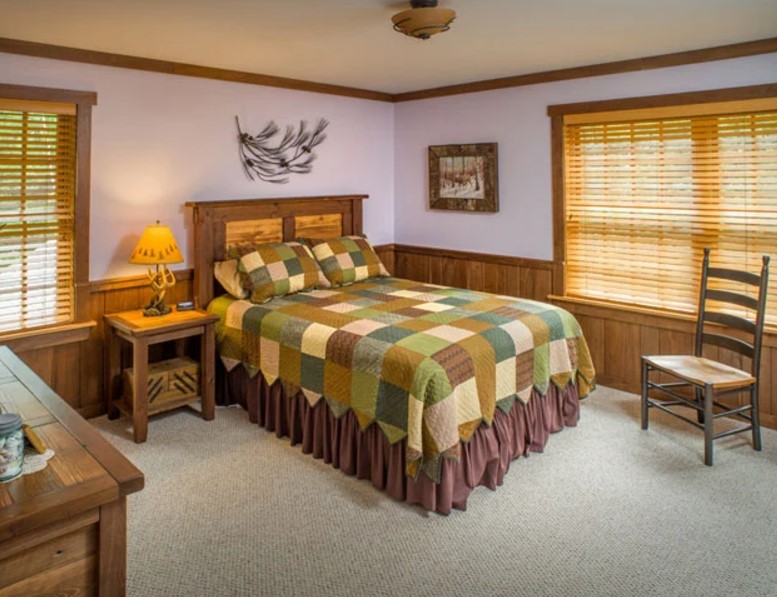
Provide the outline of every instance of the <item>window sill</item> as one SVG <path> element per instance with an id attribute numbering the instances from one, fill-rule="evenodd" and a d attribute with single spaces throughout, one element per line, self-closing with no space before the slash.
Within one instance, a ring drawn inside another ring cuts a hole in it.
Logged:
<path id="1" fill-rule="evenodd" d="M 97 321 L 82 322 L 8 333 L 0 334 L 0 345 L 5 345 L 15 352 L 19 352 L 81 342 L 87 340 L 93 327 L 97 325 Z"/>
<path id="2" fill-rule="evenodd" d="M 632 305 L 626 305 L 576 297 L 549 295 L 546 300 L 563 307 L 568 307 L 571 312 L 581 315 L 664 329 L 695 334 L 696 326 L 696 314 L 676 312 Z M 768 325 L 764 327 L 763 346 L 777 347 L 777 327 Z"/>

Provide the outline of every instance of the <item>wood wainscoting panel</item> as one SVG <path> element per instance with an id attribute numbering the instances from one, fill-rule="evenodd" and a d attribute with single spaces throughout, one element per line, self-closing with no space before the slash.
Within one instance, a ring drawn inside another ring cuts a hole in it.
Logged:
<path id="1" fill-rule="evenodd" d="M 374 246 L 376 252 L 392 275 L 424 282 L 493 292 L 555 303 L 573 313 L 581 324 L 589 346 L 600 384 L 635 393 L 639 392 L 640 356 L 650 354 L 672 354 L 693 353 L 694 317 L 671 316 L 549 297 L 554 291 L 552 262 L 413 246 L 388 244 Z M 91 282 L 89 317 L 97 323 L 89 330 L 88 339 L 76 343 L 77 349 L 65 344 L 35 349 L 28 347 L 18 355 L 58 393 L 85 417 L 102 415 L 106 409 L 103 393 L 103 314 L 144 307 L 150 293 L 145 276 Z M 761 413 L 764 426 L 777 428 L 777 334 L 770 330 L 764 337 L 761 378 Z M 170 304 L 193 297 L 192 270 L 176 271 L 178 282 L 168 295 Z M 746 367 L 750 364 L 729 351 L 710 346 L 705 355 L 739 367 Z"/>
<path id="2" fill-rule="evenodd" d="M 393 245 L 395 269 L 393 274 L 399 277 L 431 283 L 540 300 L 546 300 L 548 295 L 553 294 L 553 262 L 522 258 L 399 244 Z"/>

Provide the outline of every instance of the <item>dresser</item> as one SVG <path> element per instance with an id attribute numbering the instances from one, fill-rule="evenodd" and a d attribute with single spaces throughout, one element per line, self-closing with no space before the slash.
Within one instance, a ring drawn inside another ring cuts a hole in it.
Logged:
<path id="1" fill-rule="evenodd" d="M 122 596 L 126 591 L 126 496 L 143 488 L 144 480 L 142 473 L 55 393 L 7 347 L 0 346 L 0 411 L 17 413 L 55 453 L 46 469 L 0 485 L 0 597 L 44 594 Z"/>

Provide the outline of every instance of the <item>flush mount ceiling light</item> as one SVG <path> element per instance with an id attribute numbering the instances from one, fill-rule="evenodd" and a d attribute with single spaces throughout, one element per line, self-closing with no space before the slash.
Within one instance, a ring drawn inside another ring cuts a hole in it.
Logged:
<path id="1" fill-rule="evenodd" d="M 395 30 L 409 36 L 424 40 L 428 39 L 433 35 L 448 30 L 456 15 L 455 10 L 437 7 L 437 0 L 410 0 L 411 9 L 395 14 L 392 18 Z"/>

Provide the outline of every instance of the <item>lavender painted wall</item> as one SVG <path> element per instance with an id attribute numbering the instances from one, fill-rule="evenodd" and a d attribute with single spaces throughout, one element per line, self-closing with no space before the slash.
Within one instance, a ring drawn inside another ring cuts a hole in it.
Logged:
<path id="1" fill-rule="evenodd" d="M 554 104 L 777 82 L 777 53 L 704 64 L 583 79 L 395 104 L 10 55 L 0 53 L 0 82 L 92 91 L 99 93 L 93 117 L 91 257 L 91 280 L 141 273 L 125 261 L 144 226 L 157 218 L 171 226 L 186 256 L 191 257 L 192 237 L 184 201 L 196 200 L 360 193 L 371 195 L 365 206 L 365 229 L 374 243 L 396 242 L 544 259 L 552 259 L 552 222 L 549 121 L 545 107 Z M 427 209 L 427 147 L 431 144 L 499 142 L 500 213 L 490 215 L 432 212 Z M 261 128 L 271 118 L 282 124 L 325 117 L 332 123 L 311 174 L 294 177 L 285 185 L 248 181 L 237 158 L 234 122 L 235 114 L 249 131 Z"/>
<path id="2" fill-rule="evenodd" d="M 364 208 L 365 230 L 375 244 L 393 241 L 393 104 L 224 82 L 9 55 L 0 53 L 0 82 L 98 92 L 98 103 L 93 112 L 90 279 L 143 274 L 143 270 L 126 262 L 144 226 L 158 219 L 170 225 L 190 264 L 193 236 L 189 228 L 190 216 L 182 205 L 185 201 L 337 194 L 370 194 Z M 249 181 L 239 164 L 234 116 L 239 115 L 242 126 L 249 131 L 260 130 L 271 118 L 281 125 L 298 123 L 301 118 L 313 122 L 322 116 L 330 121 L 327 140 L 317 149 L 318 157 L 311 174 L 294 176 L 284 185 Z"/>
<path id="3" fill-rule="evenodd" d="M 545 110 L 548 105 L 740 86 L 777 82 L 777 56 L 772 54 L 709 63 L 551 83 L 494 91 L 401 103 L 396 105 L 394 146 L 395 154 L 395 242 L 550 260 L 552 256 L 552 205 L 550 149 L 550 121 Z M 496 141 L 499 145 L 500 212 L 496 214 L 468 214 L 434 211 L 427 209 L 427 146 L 432 145 L 474 143 Z"/>

